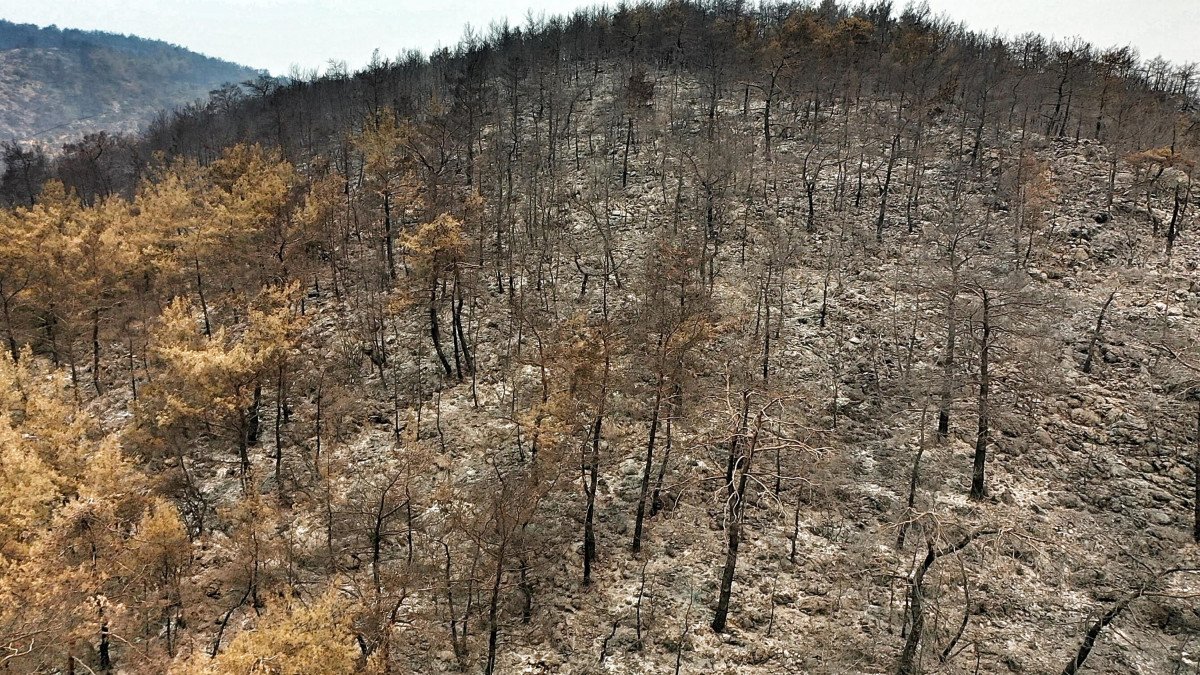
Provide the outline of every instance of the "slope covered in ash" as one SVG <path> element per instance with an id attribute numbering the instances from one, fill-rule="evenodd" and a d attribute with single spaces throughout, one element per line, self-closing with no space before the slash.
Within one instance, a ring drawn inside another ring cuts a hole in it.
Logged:
<path id="1" fill-rule="evenodd" d="M 1195 667 L 1196 649 L 1200 285 L 1193 182 L 1200 142 L 1183 72 L 1140 63 L 1125 52 L 1043 42 L 996 43 L 910 11 L 893 18 L 884 3 L 865 8 L 672 4 L 581 14 L 350 76 L 306 82 L 177 114 L 129 146 L 157 161 L 100 189 L 61 160 L 32 207 L 3 211 L 3 290 L 1 471 L 0 634 L 20 670 L 58 673 L 67 662 L 131 672 L 731 672 L 762 673 L 1175 672 Z"/>

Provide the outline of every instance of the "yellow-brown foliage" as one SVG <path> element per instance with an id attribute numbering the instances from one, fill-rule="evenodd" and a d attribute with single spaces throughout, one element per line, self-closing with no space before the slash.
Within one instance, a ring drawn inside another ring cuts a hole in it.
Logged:
<path id="1" fill-rule="evenodd" d="M 205 655 L 199 655 L 171 671 L 180 675 L 340 675 L 356 672 L 357 653 L 350 630 L 347 608 L 335 591 L 330 591 L 308 606 L 295 600 L 290 606 L 270 610 L 254 628 L 240 633 L 226 650 L 211 660 Z"/>

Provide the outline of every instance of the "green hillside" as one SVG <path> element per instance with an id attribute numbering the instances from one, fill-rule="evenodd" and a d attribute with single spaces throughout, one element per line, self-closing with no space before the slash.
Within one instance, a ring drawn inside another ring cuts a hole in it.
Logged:
<path id="1" fill-rule="evenodd" d="M 37 142 L 54 148 L 61 140 L 96 131 L 134 131 L 160 110 L 192 102 L 225 83 L 242 81 L 259 75 L 253 69 L 205 56 L 165 42 L 107 33 L 37 26 L 0 21 L 0 139 Z"/>

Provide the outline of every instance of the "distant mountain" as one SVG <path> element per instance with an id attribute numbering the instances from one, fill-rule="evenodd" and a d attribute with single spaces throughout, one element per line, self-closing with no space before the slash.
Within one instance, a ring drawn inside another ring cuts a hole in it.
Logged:
<path id="1" fill-rule="evenodd" d="M 34 141 L 54 148 L 65 139 L 96 131 L 135 131 L 156 112 L 207 97 L 208 92 L 228 82 L 239 82 L 259 76 L 259 71 L 233 63 L 205 56 L 165 42 L 109 33 L 37 26 L 0 21 L 0 140 Z"/>

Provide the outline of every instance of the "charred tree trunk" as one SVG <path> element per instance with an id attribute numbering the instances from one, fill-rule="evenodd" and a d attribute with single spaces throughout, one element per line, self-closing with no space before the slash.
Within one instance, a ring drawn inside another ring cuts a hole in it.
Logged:
<path id="1" fill-rule="evenodd" d="M 385 262 L 387 267 L 388 281 L 394 283 L 396 279 L 396 271 L 394 245 L 394 231 L 392 217 L 391 192 L 385 191 L 383 197 Z"/>
<path id="2" fill-rule="evenodd" d="M 92 368 L 92 381 L 94 389 L 97 395 L 103 394 L 100 380 L 100 365 L 101 347 L 99 335 L 100 329 L 100 310 L 98 308 L 92 310 L 91 317 Z"/>
<path id="3" fill-rule="evenodd" d="M 468 653 L 465 642 L 466 638 L 466 628 L 464 624 L 460 636 L 458 617 L 455 606 L 451 569 L 451 555 L 449 545 L 443 540 L 442 544 L 445 556 L 444 577 L 446 588 L 446 595 L 451 643 L 456 660 L 461 668 L 465 667 Z"/>
<path id="4" fill-rule="evenodd" d="M 249 476 L 250 466 L 248 436 L 249 438 L 249 421 L 247 413 L 245 410 L 239 412 L 239 416 L 237 429 L 238 433 L 238 452 L 240 467 L 240 475 L 243 485 L 244 490 L 246 486 L 246 480 Z"/>
<path id="5" fill-rule="evenodd" d="M 2 285 L 0 285 L 0 301 L 2 301 L 2 306 L 5 325 L 5 337 L 11 357 L 14 363 L 19 362 L 20 355 L 20 351 L 14 328 L 11 307 L 12 295 L 4 294 Z"/>
<path id="6" fill-rule="evenodd" d="M 601 436 L 606 407 L 608 380 L 611 367 L 611 357 L 605 345 L 605 357 L 599 401 L 597 405 L 597 414 L 594 420 L 591 436 L 590 453 L 586 463 L 588 475 L 584 484 L 586 503 L 586 509 L 584 523 L 584 545 L 583 582 L 585 586 L 591 584 L 591 575 L 597 547 L 594 527 L 595 505 L 597 491 L 600 457 Z"/>
<path id="7" fill-rule="evenodd" d="M 875 235 L 877 243 L 882 243 L 883 239 L 883 233 L 886 217 L 886 211 L 896 159 L 900 135 L 898 132 L 893 136 L 889 152 L 888 160 L 882 192 L 879 211 L 876 222 Z"/>
<path id="8" fill-rule="evenodd" d="M 595 500 L 598 480 L 599 458 L 603 417 L 603 404 L 601 404 L 601 411 L 596 417 L 593 423 L 590 454 L 587 464 L 588 476 L 585 484 L 586 502 L 586 508 L 584 524 L 584 539 L 583 584 L 588 586 L 591 582 L 592 565 L 596 555 L 596 543 L 594 527 Z"/>
<path id="9" fill-rule="evenodd" d="M 463 361 L 469 373 L 474 373 L 474 361 L 467 340 L 467 335 L 464 329 L 462 319 L 464 300 L 458 271 L 456 268 L 455 272 L 453 308 L 453 326 L 462 355 Z"/>
<path id="10" fill-rule="evenodd" d="M 922 409 L 918 446 L 914 459 L 910 474 L 909 489 L 907 501 L 907 508 L 904 521 L 900 525 L 896 545 L 897 549 L 903 549 L 911 518 L 914 512 L 916 493 L 919 480 L 920 463 L 925 449 L 926 409 Z"/>
<path id="11" fill-rule="evenodd" d="M 502 543 L 497 554 L 496 565 L 489 604 L 488 623 L 488 653 L 485 674 L 490 675 L 494 673 L 497 653 L 499 626 L 498 618 L 501 586 L 504 572 L 505 547 Z"/>
<path id="12" fill-rule="evenodd" d="M 623 189 L 627 187 L 627 183 L 629 168 L 629 156 L 633 138 L 633 118 L 632 115 L 627 118 L 627 124 L 624 147 L 622 167 L 621 185 Z"/>
<path id="13" fill-rule="evenodd" d="M 431 278 L 428 311 L 430 326 L 430 333 L 435 352 L 444 371 L 446 377 L 450 377 L 453 372 L 452 368 L 445 354 L 440 341 L 440 328 L 439 324 L 437 302 L 438 282 L 435 274 Z"/>
<path id="14" fill-rule="evenodd" d="M 193 265 L 198 298 L 201 306 L 204 324 L 205 337 L 211 337 L 211 329 L 208 306 L 206 301 L 198 257 L 193 259 Z"/>
<path id="15" fill-rule="evenodd" d="M 1085 361 L 1082 368 L 1084 373 L 1092 373 L 1094 350 L 1100 338 L 1105 315 L 1109 307 L 1115 296 L 1115 291 L 1112 291 L 1101 308 L 1094 330 L 1089 341 Z"/>
<path id="16" fill-rule="evenodd" d="M 662 391 L 664 376 L 661 370 L 657 382 L 645 458 L 635 521 L 635 525 L 632 546 L 633 553 L 637 554 L 641 551 L 644 519 L 653 463 L 653 457 L 658 429 L 661 409 Z"/>
<path id="17" fill-rule="evenodd" d="M 816 179 L 804 180 L 805 191 L 807 206 L 806 224 L 805 228 L 807 233 L 813 233 L 816 231 L 815 218 L 815 201 Z"/>
<path id="18" fill-rule="evenodd" d="M 763 413 L 759 412 L 754 431 L 749 441 L 746 452 L 738 457 L 734 462 L 733 473 L 737 474 L 736 487 L 730 482 L 729 517 L 727 529 L 727 547 L 716 612 L 710 627 L 719 634 L 725 630 L 738 557 L 738 551 L 742 537 L 742 529 L 749 476 L 763 421 Z M 748 410 L 744 408 L 741 434 L 745 427 L 745 416 Z M 747 405 L 749 397 L 748 393 L 743 396 Z"/>
<path id="19" fill-rule="evenodd" d="M 923 634 L 925 617 L 923 599 L 923 584 L 924 576 L 936 560 L 937 555 L 931 542 L 927 546 L 927 554 L 915 573 L 909 581 L 908 606 L 910 621 L 909 632 L 904 645 L 896 671 L 898 675 L 913 675 L 917 674 L 916 663 L 916 658 Z"/>
<path id="20" fill-rule="evenodd" d="M 276 484 L 276 489 L 281 498 L 283 494 L 281 473 L 283 448 L 282 437 L 282 425 L 287 414 L 287 405 L 285 393 L 284 364 L 280 363 L 278 367 L 276 386 L 276 403 L 274 421 L 275 460 L 274 473 Z"/>
<path id="21" fill-rule="evenodd" d="M 262 386 L 261 383 L 256 383 L 253 393 L 253 398 L 247 414 L 246 441 L 247 446 L 252 447 L 256 446 L 260 440 L 261 420 Z"/>
<path id="22" fill-rule="evenodd" d="M 1080 669 L 1094 647 L 1096 641 L 1103 629 L 1110 624 L 1128 607 L 1131 602 L 1141 596 L 1143 591 L 1139 591 L 1121 600 L 1101 615 L 1089 628 L 1073 659 L 1063 668 L 1062 675 L 1075 675 Z"/>
<path id="23" fill-rule="evenodd" d="M 935 548 L 932 541 L 927 541 L 927 554 L 909 580 L 908 609 L 910 620 L 909 632 L 896 668 L 897 675 L 915 675 L 919 672 L 917 666 L 917 657 L 923 633 L 925 620 L 923 582 L 926 575 L 937 560 L 945 556 L 954 554 L 964 549 L 974 541 L 982 537 L 996 534 L 996 530 L 980 530 L 967 535 L 957 543 L 939 549 Z"/>
<path id="24" fill-rule="evenodd" d="M 679 409 L 681 401 L 681 384 L 676 380 L 672 397 L 669 403 L 666 422 L 664 450 L 651 499 L 650 515 L 652 519 L 663 507 L 661 494 L 665 476 L 673 444 L 673 420 Z"/>
<path id="25" fill-rule="evenodd" d="M 990 381 L 989 366 L 991 342 L 990 299 L 988 291 L 982 290 L 982 336 L 980 350 L 980 364 L 977 421 L 977 430 L 970 497 L 975 500 L 981 499 L 986 495 L 985 476 L 985 468 L 987 449 L 989 438 L 989 403 Z"/>
<path id="26" fill-rule="evenodd" d="M 942 357 L 943 375 L 941 390 L 941 396 L 938 413 L 937 439 L 942 441 L 948 438 L 951 407 L 953 401 L 954 387 L 955 352 L 957 333 L 956 301 L 957 295 L 957 271 L 955 271 L 947 303 L 946 316 L 946 335 L 945 352 Z"/>
<path id="27" fill-rule="evenodd" d="M 1105 201 L 1105 213 L 1111 214 L 1113 208 L 1118 161 L 1118 154 L 1114 148 L 1110 153 L 1109 167 Z"/>
<path id="28" fill-rule="evenodd" d="M 1172 255 L 1177 237 L 1179 232 L 1179 220 L 1185 207 L 1186 209 L 1187 195 L 1180 196 L 1180 189 L 1177 184 L 1174 190 L 1174 195 L 1172 215 L 1168 225 L 1166 240 L 1166 246 L 1165 253 L 1169 259 Z"/>

